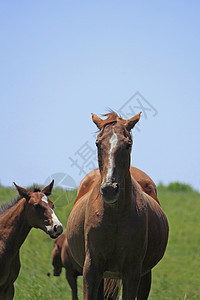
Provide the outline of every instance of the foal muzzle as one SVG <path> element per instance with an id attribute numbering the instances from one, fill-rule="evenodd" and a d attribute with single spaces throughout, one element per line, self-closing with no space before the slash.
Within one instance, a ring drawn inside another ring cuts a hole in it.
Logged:
<path id="1" fill-rule="evenodd" d="M 57 224 L 53 226 L 53 227 L 48 230 L 47 231 L 47 232 L 50 236 L 52 239 L 56 239 L 61 233 L 62 235 L 63 229 L 63 227 L 61 223 L 59 224 Z"/>

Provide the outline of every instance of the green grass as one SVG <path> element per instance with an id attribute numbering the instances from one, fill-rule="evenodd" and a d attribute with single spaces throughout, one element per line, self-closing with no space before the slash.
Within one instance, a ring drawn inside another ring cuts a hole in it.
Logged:
<path id="1" fill-rule="evenodd" d="M 200 264 L 200 194 L 194 191 L 188 192 L 172 192 L 165 188 L 159 190 L 159 199 L 161 200 L 161 204 L 168 217 L 170 229 L 169 241 L 166 253 L 163 259 L 154 270 L 153 275 L 153 286 L 150 299 L 158 299 L 157 296 L 162 291 L 163 296 L 159 299 L 200 299 L 200 273 L 199 275 Z"/>
<path id="2" fill-rule="evenodd" d="M 168 299 L 173 300 L 196 299 L 200 299 L 200 200 L 200 194 L 192 190 L 188 190 L 184 191 L 180 190 L 176 191 L 160 185 L 158 189 L 158 195 L 162 206 L 168 218 L 170 228 L 169 243 L 164 257 L 158 265 L 153 270 L 153 276 L 152 287 L 149 299 L 152 300 L 156 299 L 163 300 Z M 71 299 L 71 291 L 65 278 L 64 269 L 60 277 L 53 277 L 52 273 L 51 258 L 51 254 L 53 242 L 45 233 L 37 229 L 32 229 L 21 249 L 21 266 L 20 274 L 15 284 L 15 300 L 30 299 L 32 300 L 37 299 Z M 55 189 L 51 198 L 55 204 L 55 211 L 65 228 L 67 223 L 67 219 L 72 207 L 76 195 L 76 191 L 64 191 L 60 189 Z M 11 200 L 16 194 L 15 190 L 7 188 L 0 187 L 0 202 L 7 200 Z M 79 299 L 82 299 L 82 277 L 78 279 L 79 295 Z M 50 272 L 50 276 L 46 275 Z"/>

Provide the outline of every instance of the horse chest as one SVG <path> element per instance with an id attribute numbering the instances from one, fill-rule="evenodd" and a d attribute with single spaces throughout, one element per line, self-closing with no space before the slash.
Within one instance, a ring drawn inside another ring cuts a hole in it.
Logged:
<path id="1" fill-rule="evenodd" d="M 129 216 L 126 215 L 120 218 L 114 217 L 108 215 L 101 218 L 101 220 L 94 222 L 95 226 L 91 226 L 87 236 L 88 238 L 88 246 L 96 253 L 100 253 L 100 255 L 104 257 L 104 260 L 111 261 L 118 261 L 122 260 L 130 254 L 130 252 L 135 253 L 139 245 L 141 249 L 146 242 L 146 234 L 144 228 L 145 222 L 139 220 L 135 220 Z"/>

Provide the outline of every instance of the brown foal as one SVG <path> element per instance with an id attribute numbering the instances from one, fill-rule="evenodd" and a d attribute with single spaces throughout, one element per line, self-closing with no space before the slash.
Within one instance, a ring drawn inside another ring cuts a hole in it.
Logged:
<path id="1" fill-rule="evenodd" d="M 0 300 L 11 300 L 14 296 L 14 283 L 18 276 L 20 269 L 20 261 L 19 252 L 20 248 L 32 227 L 39 228 L 49 235 L 52 238 L 57 238 L 62 233 L 63 229 L 62 225 L 53 211 L 54 204 L 48 197 L 51 193 L 54 184 L 53 180 L 49 185 L 42 190 L 35 188 L 28 190 L 18 186 L 15 184 L 17 190 L 20 196 L 13 202 L 9 204 L 5 204 L 0 211 Z"/>

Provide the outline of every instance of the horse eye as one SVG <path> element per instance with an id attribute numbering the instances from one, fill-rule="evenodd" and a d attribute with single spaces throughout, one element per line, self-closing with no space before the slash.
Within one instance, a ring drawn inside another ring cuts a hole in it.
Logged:
<path id="1" fill-rule="evenodd" d="M 99 146 L 99 142 L 97 140 L 96 143 L 95 143 L 97 147 Z"/>
<path id="2" fill-rule="evenodd" d="M 52 209 L 54 209 L 54 203 L 52 206 Z"/>
<path id="3" fill-rule="evenodd" d="M 129 141 L 126 145 L 126 149 L 130 149 L 132 145 L 133 144 Z"/>

